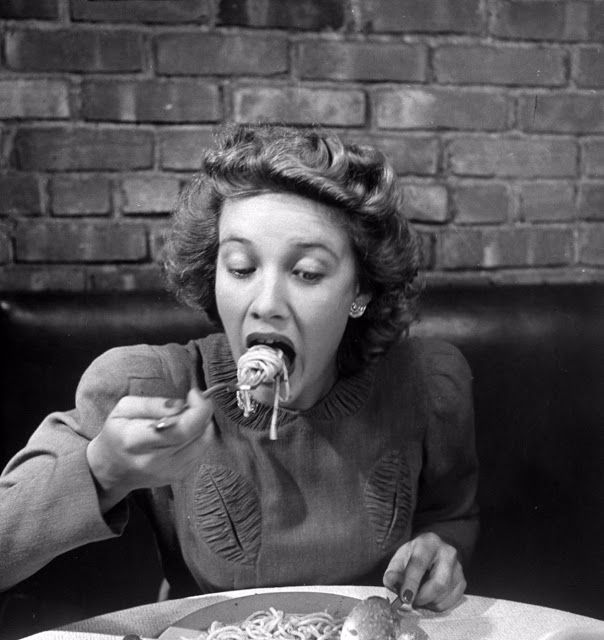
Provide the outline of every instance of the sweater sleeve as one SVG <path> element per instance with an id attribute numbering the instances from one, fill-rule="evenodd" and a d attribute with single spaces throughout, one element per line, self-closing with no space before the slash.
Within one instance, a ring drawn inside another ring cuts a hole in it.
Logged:
<path id="1" fill-rule="evenodd" d="M 479 526 L 476 499 L 478 468 L 475 444 L 472 386 L 472 375 L 466 360 L 454 346 L 441 342 L 431 342 L 426 349 L 426 397 L 427 425 L 423 447 L 423 465 L 418 488 L 418 500 L 414 521 L 413 536 L 425 532 L 434 532 L 458 550 L 462 564 L 466 564 L 470 558 L 477 538 Z"/>
<path id="2" fill-rule="evenodd" d="M 76 391 L 76 406 L 74 410 L 53 413 L 46 417 L 30 438 L 26 446 L 11 459 L 0 478 L 0 590 L 5 590 L 33 574 L 57 556 L 88 543 L 121 535 L 128 519 L 128 507 L 124 501 L 105 516 L 101 513 L 95 483 L 87 463 L 86 447 L 99 431 L 119 398 L 129 393 L 132 371 L 136 378 L 153 376 L 153 361 L 138 347 L 112 349 L 95 360 L 83 375 Z"/>

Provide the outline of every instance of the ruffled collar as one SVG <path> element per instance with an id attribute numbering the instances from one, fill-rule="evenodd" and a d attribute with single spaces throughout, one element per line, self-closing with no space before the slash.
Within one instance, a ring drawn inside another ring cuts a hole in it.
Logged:
<path id="1" fill-rule="evenodd" d="M 332 420 L 355 414 L 367 400 L 375 377 L 375 365 L 366 368 L 360 372 L 349 377 L 339 379 L 325 397 L 317 404 L 306 410 L 296 410 L 279 407 L 279 425 L 284 426 L 302 417 L 312 420 Z M 215 333 L 198 341 L 203 363 L 203 368 L 207 386 L 219 383 L 237 383 L 236 364 L 233 359 L 226 337 L 223 333 Z M 260 403 L 255 412 L 246 418 L 237 404 L 235 393 L 224 391 L 214 394 L 214 402 L 227 418 L 238 426 L 258 430 L 268 430 L 273 407 Z"/>

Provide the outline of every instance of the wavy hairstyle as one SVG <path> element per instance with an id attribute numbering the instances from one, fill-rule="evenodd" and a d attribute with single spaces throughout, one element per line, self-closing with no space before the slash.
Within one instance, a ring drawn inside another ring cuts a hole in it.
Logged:
<path id="1" fill-rule="evenodd" d="M 419 263 L 417 240 L 402 211 L 402 199 L 394 171 L 381 152 L 369 146 L 345 144 L 335 135 L 317 128 L 298 128 L 269 125 L 240 125 L 225 127 L 216 147 L 205 151 L 202 158 L 201 169 L 183 192 L 174 211 L 173 223 L 165 248 L 165 268 L 169 286 L 180 300 L 193 307 L 203 309 L 211 320 L 221 326 L 215 296 L 215 273 L 218 248 L 218 220 L 225 199 L 245 197 L 271 192 L 288 192 L 334 207 L 351 239 L 356 259 L 361 292 L 371 293 L 372 298 L 364 315 L 348 322 L 338 353 L 339 370 L 344 376 L 355 372 L 385 352 L 407 329 L 415 317 L 416 300 L 420 289 L 417 276 Z"/>

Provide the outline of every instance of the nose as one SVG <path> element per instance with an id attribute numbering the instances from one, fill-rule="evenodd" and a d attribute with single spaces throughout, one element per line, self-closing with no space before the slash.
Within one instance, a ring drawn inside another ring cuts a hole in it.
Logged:
<path id="1" fill-rule="evenodd" d="M 287 289 L 286 284 L 278 274 L 267 272 L 261 275 L 257 280 L 257 285 L 254 291 L 254 296 L 250 306 L 250 312 L 255 319 L 280 319 L 286 316 L 288 307 L 287 300 Z"/>

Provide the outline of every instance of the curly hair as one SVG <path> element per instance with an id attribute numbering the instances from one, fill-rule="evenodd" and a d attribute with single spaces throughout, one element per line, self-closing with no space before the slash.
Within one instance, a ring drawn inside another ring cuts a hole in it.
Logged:
<path id="1" fill-rule="evenodd" d="M 183 192 L 174 211 L 173 224 L 165 246 L 165 267 L 169 288 L 186 304 L 204 310 L 210 319 L 220 325 L 215 296 L 215 274 L 218 249 L 218 220 L 225 199 L 247 197 L 269 192 L 285 192 L 305 197 L 336 209 L 350 237 L 356 259 L 360 290 L 373 296 L 364 315 L 348 322 L 338 353 L 338 364 L 342 375 L 349 375 L 377 358 L 405 333 L 415 317 L 415 307 L 420 288 L 417 279 L 419 262 L 417 239 L 402 211 L 402 199 L 394 171 L 381 152 L 371 147 L 344 143 L 335 135 L 317 128 L 297 128 L 263 124 L 229 126 L 224 129 L 216 147 L 206 150 L 202 158 L 201 169 Z"/>

